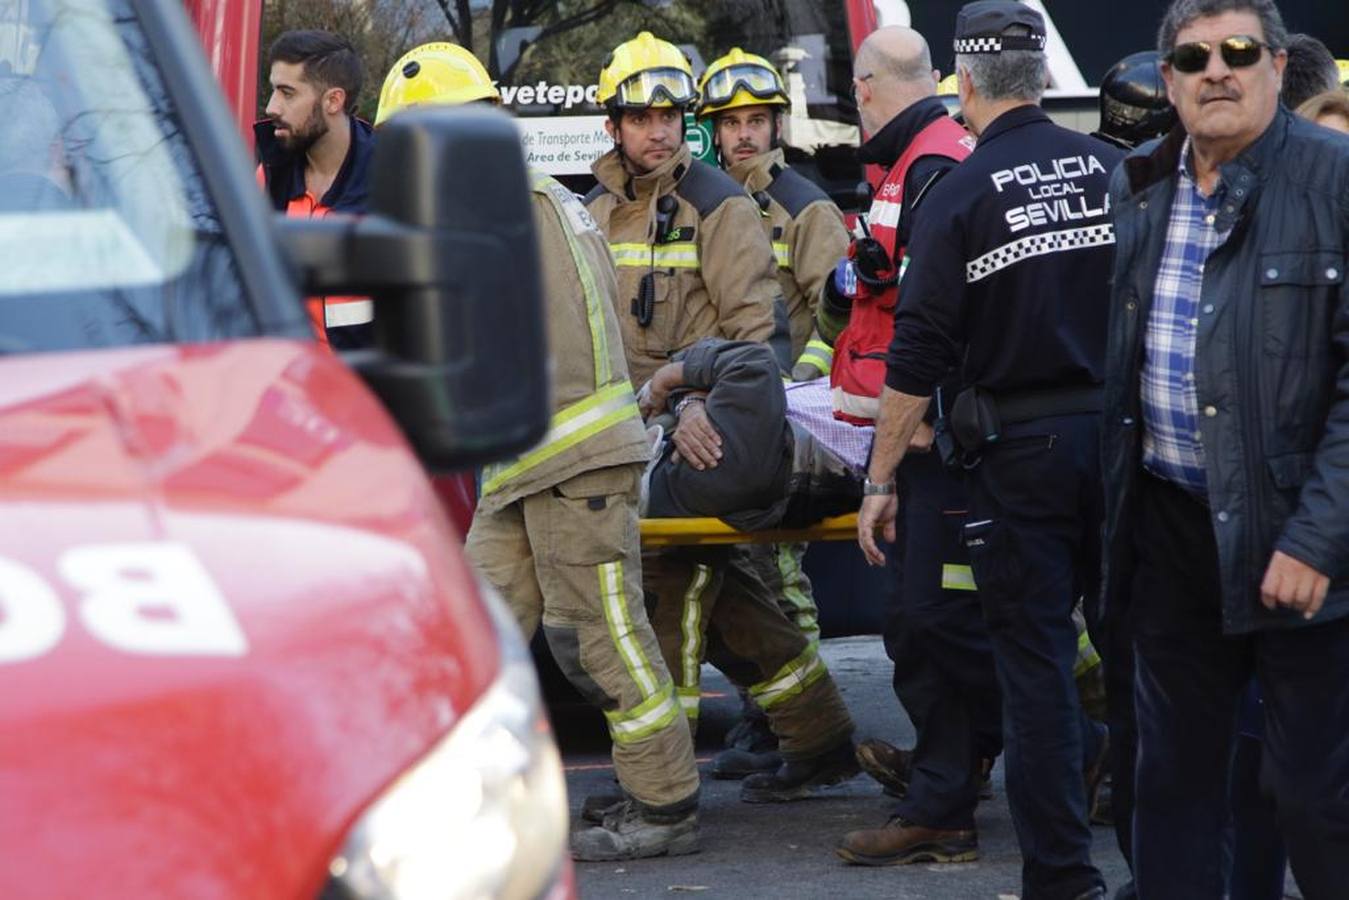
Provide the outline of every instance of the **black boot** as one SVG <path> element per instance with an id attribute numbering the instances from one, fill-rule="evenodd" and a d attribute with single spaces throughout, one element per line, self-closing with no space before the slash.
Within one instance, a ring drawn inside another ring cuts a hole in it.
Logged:
<path id="1" fill-rule="evenodd" d="M 781 755 L 777 752 L 778 740 L 771 730 L 766 714 L 746 696 L 742 696 L 742 717 L 727 734 L 725 740 L 726 749 L 714 758 L 710 770 L 712 777 L 718 779 L 741 779 L 753 774 L 763 772 L 772 772 L 779 768 L 783 761 Z"/>
<path id="2" fill-rule="evenodd" d="M 817 789 L 840 783 L 854 777 L 860 772 L 852 742 L 849 740 L 822 754 L 806 759 L 785 761 L 775 772 L 750 775 L 742 784 L 741 801 L 751 803 L 787 802 L 811 797 Z"/>

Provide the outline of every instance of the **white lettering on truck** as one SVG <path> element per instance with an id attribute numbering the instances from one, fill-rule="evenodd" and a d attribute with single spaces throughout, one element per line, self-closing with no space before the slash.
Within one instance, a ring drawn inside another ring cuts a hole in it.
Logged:
<path id="1" fill-rule="evenodd" d="M 56 565 L 62 577 L 80 596 L 78 610 L 81 621 L 94 637 L 117 650 L 141 655 L 240 656 L 247 652 L 247 641 L 238 621 L 208 572 L 188 546 L 174 542 L 131 542 L 77 546 L 63 552 Z M 0 558 L 0 663 L 21 662 L 53 650 L 65 629 L 66 613 L 55 591 L 36 573 L 14 561 Z"/>

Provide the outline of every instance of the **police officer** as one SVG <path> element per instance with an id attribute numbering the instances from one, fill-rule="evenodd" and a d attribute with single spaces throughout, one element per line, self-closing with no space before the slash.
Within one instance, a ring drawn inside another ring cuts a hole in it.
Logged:
<path id="1" fill-rule="evenodd" d="M 790 367 L 790 341 L 771 246 L 760 222 L 760 210 L 742 188 L 718 169 L 692 159 L 684 139 L 683 113 L 698 97 L 689 60 L 673 45 L 644 32 L 615 48 L 599 76 L 598 100 L 610 113 L 605 125 L 616 146 L 592 165 L 598 183 L 585 202 L 610 243 L 619 274 L 619 315 L 630 372 L 642 384 L 675 353 L 708 336 L 770 343 L 782 369 Z M 644 582 L 653 625 L 691 725 L 696 724 L 702 663 L 710 624 L 733 658 L 742 662 L 725 671 L 765 711 L 784 758 L 778 770 L 751 775 L 742 785 L 741 798 L 749 803 L 793 800 L 858 773 L 851 742 L 852 721 L 817 649 L 783 613 L 746 552 L 739 548 L 679 548 L 643 556 Z M 718 424 L 694 394 L 678 405 L 672 441 L 684 463 L 699 468 L 715 466 L 721 453 Z"/>
<path id="2" fill-rule="evenodd" d="M 974 817 L 983 769 L 1001 752 L 1000 701 L 989 642 L 959 525 L 967 501 L 960 476 L 947 472 L 935 453 L 908 455 L 898 472 L 905 486 L 904 534 L 890 556 L 895 573 L 884 635 L 887 652 L 894 664 L 893 687 L 918 732 L 912 754 L 873 737 L 858 745 L 858 763 L 891 792 L 903 796 L 898 808 L 884 827 L 848 833 L 837 850 L 849 862 L 871 865 L 969 861 L 978 857 Z M 893 26 L 874 31 L 863 43 L 855 58 L 855 95 L 864 130 L 870 135 L 858 156 L 887 170 L 869 211 L 871 237 L 858 242 L 872 247 L 861 252 L 855 247 L 826 289 L 824 307 L 844 310 L 850 317 L 842 343 L 857 331 L 875 331 L 856 340 L 889 344 L 900 290 L 895 282 L 915 220 L 930 192 L 973 149 L 973 138 L 949 117 L 936 92 L 937 80 L 926 41 L 913 29 Z M 959 380 L 944 385 L 945 396 L 954 398 Z M 848 270 L 870 267 L 861 277 Z"/>
<path id="3" fill-rule="evenodd" d="M 791 337 L 794 381 L 810 380 L 828 374 L 833 349 L 813 333 L 814 311 L 824 283 L 847 245 L 848 237 L 840 210 L 819 187 L 786 164 L 781 144 L 782 115 L 790 103 L 780 75 L 767 60 L 736 47 L 710 65 L 700 80 L 697 117 L 712 122 L 712 137 L 722 168 L 756 200 L 776 258 L 779 282 L 787 307 Z M 750 559 L 784 611 L 813 643 L 819 639 L 818 611 L 802 563 L 805 544 L 755 544 L 747 548 Z M 712 768 L 713 776 L 732 778 L 775 768 L 781 761 L 772 750 L 777 746 L 762 714 L 751 702 L 745 706 L 745 719 L 726 735 L 731 750 L 718 756 Z M 721 642 L 714 637 L 709 656 L 715 664 L 723 662 Z"/>
<path id="4" fill-rule="evenodd" d="M 880 524 L 893 533 L 895 469 L 930 402 L 932 388 L 950 367 L 959 365 L 964 389 L 952 406 L 951 422 L 964 454 L 970 504 L 964 533 L 992 642 L 1002 692 L 1007 791 L 1023 859 L 1023 897 L 1104 897 L 1102 876 L 1091 862 L 1084 779 L 1089 731 L 1073 683 L 1078 641 L 1071 614 L 1078 596 L 1095 596 L 1102 519 L 1099 458 L 1101 390 L 1112 230 L 1106 200 L 1108 174 L 1122 154 L 1098 140 L 1055 126 L 1037 106 L 1046 81 L 1044 19 L 1030 7 L 1007 0 L 979 0 L 960 9 L 954 34 L 961 111 L 979 141 L 972 155 L 938 183 L 918 214 L 909 248 L 866 493 L 859 519 L 859 541 L 871 562 L 883 563 L 872 529 Z"/>
<path id="5" fill-rule="evenodd" d="M 465 546 L 471 561 L 508 602 L 528 637 L 541 623 L 554 657 L 577 689 L 604 712 L 612 739 L 615 770 L 626 797 L 599 826 L 573 835 L 572 856 L 581 860 L 615 859 L 692 852 L 698 848 L 698 777 L 690 735 L 644 608 L 636 522 L 639 480 L 647 457 L 647 444 L 627 371 L 613 305 L 617 285 L 606 242 L 577 198 L 549 176 L 532 173 L 533 208 L 544 271 L 544 306 L 553 358 L 554 419 L 550 432 L 534 450 L 483 470 L 481 495 Z M 474 55 L 453 43 L 431 43 L 414 48 L 395 63 L 382 89 L 377 122 L 417 104 L 499 103 L 499 91 Z"/>

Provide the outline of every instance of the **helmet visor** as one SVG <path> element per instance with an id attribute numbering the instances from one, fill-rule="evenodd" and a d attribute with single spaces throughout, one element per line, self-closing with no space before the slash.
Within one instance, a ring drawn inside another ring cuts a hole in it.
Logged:
<path id="1" fill-rule="evenodd" d="M 761 66 L 744 64 L 730 66 L 717 72 L 709 78 L 703 88 L 703 105 L 720 105 L 730 102 L 738 90 L 744 90 L 757 99 L 767 100 L 776 97 L 785 98 L 785 93 L 776 73 Z"/>
<path id="2" fill-rule="evenodd" d="M 641 108 L 649 107 L 663 99 L 673 106 L 684 106 L 692 102 L 698 94 L 692 76 L 676 68 L 660 68 L 638 72 L 618 85 L 616 99 L 619 106 Z"/>

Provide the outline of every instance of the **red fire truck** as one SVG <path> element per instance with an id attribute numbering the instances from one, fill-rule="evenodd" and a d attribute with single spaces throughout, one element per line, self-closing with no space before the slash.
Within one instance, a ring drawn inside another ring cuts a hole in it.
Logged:
<path id="1" fill-rule="evenodd" d="M 528 656 L 503 606 L 464 564 L 455 532 L 424 472 L 469 466 L 530 446 L 548 425 L 545 358 L 527 183 L 515 128 L 494 111 L 414 111 L 382 130 L 368 216 L 358 221 L 276 221 L 259 194 L 239 131 L 252 91 L 232 80 L 233 117 L 205 63 L 246 78 L 256 58 L 256 6 L 230 0 L 193 7 L 208 54 L 177 0 L 15 0 L 0 12 L 0 518 L 0 893 L 7 897 L 570 897 L 565 785 Z M 309 335 L 300 298 L 304 293 L 362 293 L 375 298 L 377 348 L 343 360 L 320 348 Z"/>

